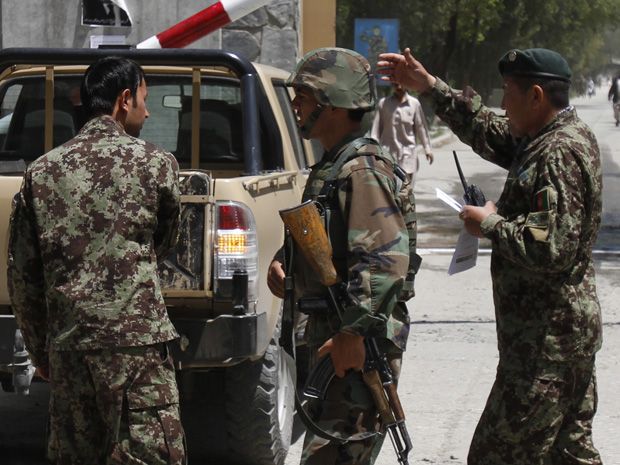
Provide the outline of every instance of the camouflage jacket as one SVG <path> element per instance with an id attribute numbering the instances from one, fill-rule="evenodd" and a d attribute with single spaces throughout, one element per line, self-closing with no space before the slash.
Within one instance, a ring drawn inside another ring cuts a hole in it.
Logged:
<path id="1" fill-rule="evenodd" d="M 333 250 L 333 261 L 339 275 L 347 284 L 347 290 L 353 304 L 344 311 L 342 325 L 335 315 L 310 318 L 306 334 L 310 345 L 319 345 L 338 331 L 348 331 L 363 335 L 386 337 L 404 351 L 409 328 L 409 318 L 404 304 L 396 306 L 396 302 L 406 274 L 409 260 L 409 236 L 401 212 L 395 202 L 396 179 L 392 167 L 382 160 L 373 156 L 381 148 L 377 145 L 363 145 L 358 151 L 361 155 L 345 162 L 337 177 L 337 193 L 333 196 L 337 207 L 329 213 L 328 234 Z M 336 159 L 354 138 L 350 137 L 324 155 L 320 162 L 313 166 L 303 194 L 303 200 L 316 199 Z M 296 253 L 294 270 L 296 294 L 298 298 L 325 297 L 326 290 L 311 271 L 300 253 Z"/>
<path id="2" fill-rule="evenodd" d="M 108 347 L 147 345 L 172 339 L 178 336 L 167 315 L 159 284 L 157 262 L 176 242 L 179 211 L 178 165 L 174 157 L 151 144 L 127 135 L 111 117 L 105 116 L 89 121 L 75 138 L 39 158 L 28 167 L 19 194 L 15 196 L 10 228 L 8 282 L 13 310 L 35 364 L 45 364 L 50 346 L 57 350 L 87 350 Z"/>
<path id="3" fill-rule="evenodd" d="M 573 106 L 563 110 L 533 138 L 514 140 L 510 134 L 506 118 L 495 114 L 481 104 L 480 98 L 473 90 L 455 91 L 439 80 L 430 94 L 437 108 L 437 113 L 463 141 L 482 157 L 508 170 L 508 176 L 501 196 L 497 202 L 498 211 L 483 221 L 481 228 L 484 235 L 492 241 L 492 273 L 499 348 L 501 357 L 526 363 L 533 360 L 569 361 L 589 358 L 601 347 L 602 339 L 600 308 L 596 292 L 592 252 L 601 221 L 602 199 L 602 178 L 599 148 L 593 133 L 577 116 Z"/>

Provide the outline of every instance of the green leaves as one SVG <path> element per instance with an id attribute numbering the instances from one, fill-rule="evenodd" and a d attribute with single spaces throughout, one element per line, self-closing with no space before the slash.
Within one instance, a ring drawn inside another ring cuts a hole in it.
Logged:
<path id="1" fill-rule="evenodd" d="M 353 48 L 354 18 L 400 18 L 400 45 L 403 49 L 408 46 L 429 70 L 457 86 L 472 85 L 484 96 L 489 95 L 493 88 L 500 87 L 501 80 L 497 70 L 497 60 L 510 48 L 544 47 L 554 49 L 566 57 L 572 69 L 575 80 L 595 75 L 609 60 L 611 46 L 606 44 L 614 35 L 609 32 L 615 29 L 620 10 L 620 0 L 435 0 L 431 2 L 420 0 L 410 0 L 398 2 L 391 0 L 337 0 L 337 44 Z"/>

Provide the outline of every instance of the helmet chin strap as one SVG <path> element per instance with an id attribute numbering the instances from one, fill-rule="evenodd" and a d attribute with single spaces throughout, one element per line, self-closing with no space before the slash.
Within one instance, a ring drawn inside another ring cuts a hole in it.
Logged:
<path id="1" fill-rule="evenodd" d="M 302 137 L 306 139 L 310 139 L 310 133 L 316 122 L 325 108 L 325 106 L 321 104 L 317 104 L 317 106 L 309 116 L 304 124 L 299 127 Z"/>

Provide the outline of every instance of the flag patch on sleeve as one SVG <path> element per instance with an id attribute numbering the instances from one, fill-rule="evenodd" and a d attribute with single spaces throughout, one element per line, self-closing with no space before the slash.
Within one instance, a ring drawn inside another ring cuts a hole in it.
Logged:
<path id="1" fill-rule="evenodd" d="M 547 187 L 540 190 L 534 195 L 532 209 L 534 211 L 547 211 L 551 210 L 555 208 L 556 200 L 557 196 L 554 189 L 551 187 Z"/>

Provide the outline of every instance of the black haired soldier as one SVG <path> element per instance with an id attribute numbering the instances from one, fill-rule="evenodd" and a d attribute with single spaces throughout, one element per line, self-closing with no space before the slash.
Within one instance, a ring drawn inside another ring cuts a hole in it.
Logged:
<path id="1" fill-rule="evenodd" d="M 48 457 L 54 464 L 183 464 L 185 455 L 175 374 L 165 343 L 178 336 L 169 319 L 159 285 L 157 262 L 176 243 L 179 209 L 178 164 L 172 155 L 137 138 L 148 113 L 145 102 L 147 91 L 143 70 L 133 61 L 109 56 L 89 66 L 82 81 L 81 99 L 91 118 L 75 138 L 39 158 L 27 168 L 20 193 L 15 197 L 11 221 L 8 272 L 12 306 L 33 361 L 42 376 L 49 379 L 51 389 Z"/>

